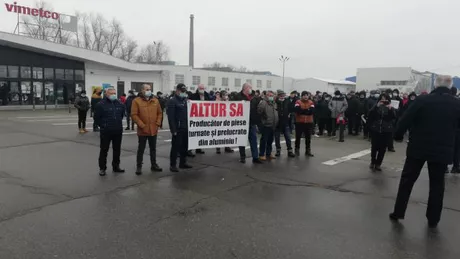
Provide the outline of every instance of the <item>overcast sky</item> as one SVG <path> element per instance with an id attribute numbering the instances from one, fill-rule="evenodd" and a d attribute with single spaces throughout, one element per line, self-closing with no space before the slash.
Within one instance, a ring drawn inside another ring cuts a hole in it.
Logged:
<path id="1" fill-rule="evenodd" d="M 278 59 L 281 54 L 291 58 L 286 65 L 286 75 L 297 78 L 302 78 L 311 76 L 332 79 L 340 79 L 356 74 L 356 69 L 360 67 L 391 66 L 410 66 L 421 71 L 430 70 L 460 74 L 460 61 L 457 57 L 460 39 L 458 32 L 458 11 L 460 7 L 460 1 L 454 0 L 287 0 L 280 1 L 270 0 L 234 0 L 230 1 L 214 0 L 130 0 L 48 0 L 57 12 L 72 14 L 76 11 L 101 13 L 108 19 L 115 17 L 122 22 L 126 32 L 141 44 L 162 40 L 171 47 L 171 59 L 181 64 L 188 64 L 189 15 L 195 13 L 195 67 L 216 61 L 257 70 L 268 70 L 276 74 L 282 74 L 282 65 Z M 0 14 L 0 30 L 10 32 L 14 30 L 16 15 L 7 12 L 3 4 Z M 20 0 L 18 5 L 33 6 L 34 0 Z M 3 3 L 12 3 L 14 0 L 2 0 Z"/>

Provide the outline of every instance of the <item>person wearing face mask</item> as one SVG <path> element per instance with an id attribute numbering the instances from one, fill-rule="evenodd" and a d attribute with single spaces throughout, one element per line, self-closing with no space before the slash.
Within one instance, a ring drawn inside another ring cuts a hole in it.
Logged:
<path id="1" fill-rule="evenodd" d="M 74 105 L 75 109 L 76 107 L 78 111 L 78 123 L 79 133 L 84 133 L 88 132 L 86 129 L 86 121 L 87 113 L 90 108 L 90 102 L 87 96 L 86 95 L 86 91 L 82 90 L 80 94 L 76 99 Z"/>
<path id="2" fill-rule="evenodd" d="M 107 157 L 110 145 L 112 141 L 113 156 L 112 165 L 114 173 L 123 173 L 126 171 L 120 168 L 120 157 L 123 128 L 123 118 L 125 114 L 125 107 L 117 98 L 116 92 L 114 88 L 107 88 L 104 97 L 96 106 L 94 118 L 96 123 L 100 129 L 100 143 L 99 166 L 100 169 L 99 176 L 106 176 L 107 164 Z"/>
<path id="3" fill-rule="evenodd" d="M 223 90 L 224 91 L 218 92 L 216 92 L 216 100 L 214 101 L 229 101 L 229 96 L 227 92 Z M 234 153 L 234 151 L 233 149 L 229 147 L 225 147 L 224 150 L 225 153 Z M 221 148 L 216 148 L 216 152 L 217 154 L 221 154 Z"/>
<path id="4" fill-rule="evenodd" d="M 354 91 L 351 91 L 347 96 L 348 107 L 345 113 L 346 113 L 346 117 L 348 118 L 348 134 L 350 135 L 357 136 L 358 134 L 360 118 L 359 115 L 359 108 L 360 102 L 358 98 L 356 96 Z"/>
<path id="5" fill-rule="evenodd" d="M 377 171 L 382 171 L 381 166 L 390 138 L 392 138 L 394 123 L 395 118 L 396 120 L 396 110 L 391 106 L 389 94 L 382 94 L 378 100 L 377 104 L 370 111 L 368 117 L 368 121 L 371 132 L 371 160 L 370 169 Z"/>
<path id="6" fill-rule="evenodd" d="M 136 97 L 133 90 L 129 90 L 128 95 L 128 96 L 125 103 L 126 114 L 127 128 L 126 126 L 125 130 L 130 130 L 130 129 L 134 130 L 134 120 L 131 120 L 131 109 L 133 101 Z"/>
<path id="7" fill-rule="evenodd" d="M 319 136 L 323 136 L 325 128 L 328 133 L 328 136 L 331 136 L 331 123 L 330 125 L 331 119 L 331 112 L 328 107 L 329 101 L 331 100 L 331 96 L 326 93 L 324 93 L 321 99 L 316 103 L 315 108 L 315 114 L 317 118 L 318 122 L 318 126 L 319 130 L 318 134 Z"/>
<path id="8" fill-rule="evenodd" d="M 91 116 L 92 118 L 95 112 L 95 109 L 97 105 L 102 99 L 102 89 L 100 88 L 95 88 L 91 97 Z M 99 129 L 97 125 L 94 121 L 93 124 L 93 131 L 98 133 Z M 93 117 L 93 121 L 94 119 Z"/>
<path id="9" fill-rule="evenodd" d="M 198 101 L 211 101 L 211 98 L 208 92 L 204 90 L 206 89 L 205 88 L 204 84 L 199 84 L 195 94 L 192 95 L 191 100 Z M 196 154 L 205 154 L 205 152 L 201 149 L 196 149 Z M 188 156 L 192 156 L 191 152 L 190 150 Z"/>
<path id="10" fill-rule="evenodd" d="M 167 113 L 170 130 L 172 136 L 170 156 L 170 172 L 179 172 L 176 166 L 177 162 L 177 158 L 178 152 L 180 157 L 179 168 L 184 169 L 189 169 L 193 167 L 187 164 L 188 136 L 187 113 L 187 99 L 188 95 L 186 86 L 181 83 L 176 86 L 176 90 L 175 94 L 167 104 Z"/>
<path id="11" fill-rule="evenodd" d="M 275 140 L 276 152 L 275 156 L 278 157 L 281 155 L 281 135 L 283 133 L 286 144 L 288 153 L 288 157 L 296 157 L 292 149 L 290 131 L 289 125 L 290 121 L 291 105 L 289 101 L 286 97 L 286 93 L 282 90 L 278 90 L 277 93 L 276 106 L 278 114 L 279 121 L 277 127 L 275 131 Z"/>
<path id="12" fill-rule="evenodd" d="M 375 90 L 371 90 L 370 92 L 370 96 L 365 100 L 364 105 L 364 117 L 366 121 L 366 122 L 363 126 L 364 139 L 368 139 L 370 142 L 371 138 L 371 133 L 369 129 L 369 123 L 367 123 L 369 111 L 376 105 L 378 100 L 380 97 L 380 92 Z"/>
<path id="13" fill-rule="evenodd" d="M 262 135 L 260 141 L 259 158 L 262 162 L 268 159 L 276 159 L 276 157 L 272 155 L 272 148 L 274 137 L 274 132 L 278 124 L 279 119 L 278 117 L 278 113 L 276 110 L 274 96 L 274 92 L 270 91 L 267 91 L 263 100 L 259 103 L 257 107 L 257 111 L 261 118 L 261 131 Z"/>
<path id="14" fill-rule="evenodd" d="M 292 112 L 291 111 L 289 118 L 290 116 L 289 124 L 290 134 L 292 134 L 292 133 L 295 128 L 295 112 L 293 112 L 294 110 L 295 104 L 299 98 L 297 96 L 297 91 L 292 91 L 288 99 L 290 104 L 290 109 Z"/>
<path id="15" fill-rule="evenodd" d="M 394 128 L 395 128 L 399 118 L 399 110 L 402 106 L 402 100 L 399 95 L 400 95 L 400 93 L 398 89 L 394 89 L 391 95 L 390 94 L 391 99 L 390 100 L 397 101 L 400 103 L 396 106 L 398 107 L 392 107 L 397 111 L 396 115 L 397 115 L 395 120 L 394 121 Z M 391 152 L 396 152 L 394 146 L 394 142 L 393 137 L 388 140 L 389 141 L 388 146 L 388 151 Z M 390 90 L 391 92 L 391 89 Z"/>
<path id="16" fill-rule="evenodd" d="M 339 90 L 338 90 L 334 93 L 335 95 L 329 103 L 328 106 L 331 112 L 332 134 L 332 136 L 336 136 L 337 123 L 339 126 L 339 142 L 344 142 L 344 137 L 345 123 L 344 114 L 348 108 L 348 104 L 344 96 L 343 97 Z"/>
<path id="17" fill-rule="evenodd" d="M 138 126 L 137 132 L 138 138 L 138 144 L 136 164 L 136 175 L 141 175 L 142 171 L 143 157 L 147 142 L 149 143 L 151 167 L 151 171 L 157 172 L 161 172 L 162 170 L 156 162 L 156 147 L 158 130 L 161 126 L 163 114 L 159 100 L 153 96 L 152 88 L 149 84 L 144 84 L 140 93 L 140 96 L 133 101 L 131 109 L 131 116 L 133 120 Z"/>
<path id="18" fill-rule="evenodd" d="M 364 115 L 365 111 L 366 96 L 366 92 L 364 91 L 362 91 L 358 93 L 359 103 L 357 112 L 356 116 L 356 120 L 355 129 L 354 129 L 358 136 L 361 131 L 362 125 L 362 115 Z"/>
<path id="19" fill-rule="evenodd" d="M 297 101 L 295 105 L 296 119 L 296 127 L 295 150 L 295 155 L 298 156 L 300 155 L 300 142 L 303 134 L 305 137 L 305 142 L 306 146 L 305 155 L 309 157 L 313 157 L 311 150 L 311 131 L 313 130 L 314 124 L 313 126 L 314 120 L 313 116 L 315 109 L 315 105 L 310 99 L 310 95 L 308 91 L 303 91 L 301 95 L 301 99 Z"/>

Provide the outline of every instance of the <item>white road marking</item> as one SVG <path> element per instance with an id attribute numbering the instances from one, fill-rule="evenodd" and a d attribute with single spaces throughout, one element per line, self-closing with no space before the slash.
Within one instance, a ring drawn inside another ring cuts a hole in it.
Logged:
<path id="1" fill-rule="evenodd" d="M 27 120 L 27 122 L 47 122 L 64 121 L 74 121 L 77 119 L 75 118 L 64 118 L 66 119 L 62 118 L 63 119 L 59 118 L 56 118 L 58 119 L 48 119 L 32 120 Z"/>
<path id="2" fill-rule="evenodd" d="M 339 164 L 347 161 L 361 157 L 367 155 L 371 153 L 371 149 L 367 149 L 365 150 L 360 151 L 356 153 L 355 153 L 342 157 L 327 161 L 323 162 L 322 164 L 331 166 Z"/>
<path id="3" fill-rule="evenodd" d="M 75 115 L 56 115 L 52 116 L 41 116 L 25 117 L 14 117 L 17 119 L 40 119 L 57 118 L 77 118 L 77 116 Z"/>

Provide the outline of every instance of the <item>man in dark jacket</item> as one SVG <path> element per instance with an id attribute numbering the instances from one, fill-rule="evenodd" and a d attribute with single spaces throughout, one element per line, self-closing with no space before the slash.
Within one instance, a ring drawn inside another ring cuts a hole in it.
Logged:
<path id="1" fill-rule="evenodd" d="M 418 97 L 405 113 L 399 122 L 395 134 L 395 140 L 401 141 L 405 132 L 409 129 L 411 129 L 410 139 L 408 145 L 406 155 L 406 159 L 401 178 L 397 197 L 394 212 L 389 215 L 392 220 L 404 219 L 407 206 L 413 186 L 420 174 L 421 170 L 427 161 L 428 167 L 430 186 L 428 204 L 426 215 L 428 221 L 429 227 L 436 227 L 440 220 L 443 206 L 443 202 L 445 183 L 444 174 L 448 164 L 452 163 L 454 152 L 454 143 L 460 117 L 460 101 L 451 95 L 450 89 L 452 85 L 452 77 L 440 75 L 435 80 L 435 89 L 431 94 Z M 441 128 L 442 133 L 438 132 Z"/>
<path id="2" fill-rule="evenodd" d="M 102 89 L 98 88 L 95 88 L 91 97 L 91 117 L 93 117 L 97 105 L 102 99 Z M 93 127 L 93 131 L 98 133 L 99 129 L 96 122 L 95 121 L 94 117 L 93 120 L 94 120 Z"/>
<path id="3" fill-rule="evenodd" d="M 368 119 L 368 115 L 370 110 L 376 105 L 378 100 L 380 96 L 380 92 L 375 90 L 371 90 L 370 92 L 370 96 L 365 100 L 364 107 L 364 117 L 367 122 Z M 371 139 L 370 135 L 371 133 L 369 129 L 369 123 L 366 123 L 363 128 L 364 134 L 364 139 Z"/>
<path id="4" fill-rule="evenodd" d="M 290 131 L 289 122 L 290 124 L 290 114 L 292 110 L 290 100 L 286 99 L 286 95 L 284 91 L 278 89 L 277 94 L 276 106 L 278 114 L 279 122 L 277 127 L 275 131 L 275 140 L 276 152 L 275 156 L 279 157 L 281 153 L 281 144 L 280 137 L 281 133 L 283 134 L 285 139 L 289 158 L 290 157 L 296 157 L 292 150 Z"/>
<path id="5" fill-rule="evenodd" d="M 172 137 L 170 156 L 170 172 L 177 172 L 179 171 L 176 166 L 178 152 L 180 156 L 179 168 L 186 169 L 193 168 L 189 165 L 188 165 L 186 160 L 188 147 L 188 136 L 187 113 L 187 87 L 181 83 L 177 85 L 176 90 L 175 96 L 168 102 L 167 113 L 170 130 Z"/>
<path id="6" fill-rule="evenodd" d="M 290 94 L 289 98 L 288 98 L 290 105 L 292 111 L 294 110 L 295 103 L 299 100 L 297 91 L 292 91 Z M 290 125 L 289 123 L 290 130 L 291 135 L 292 133 L 295 128 L 295 112 L 292 112 L 290 114 Z"/>
<path id="7" fill-rule="evenodd" d="M 346 115 L 348 119 L 348 134 L 351 135 L 358 135 L 359 124 L 358 126 L 358 124 L 360 120 L 358 110 L 359 112 L 359 107 L 360 103 L 354 92 L 352 91 L 347 95 L 348 107 L 347 112 L 346 110 Z"/>
<path id="8" fill-rule="evenodd" d="M 117 98 L 116 91 L 112 88 L 106 89 L 104 98 L 96 106 L 94 118 L 97 125 L 100 129 L 100 143 L 99 166 L 100 169 L 99 176 L 106 176 L 107 162 L 107 156 L 111 141 L 112 142 L 113 156 L 112 165 L 114 173 L 123 173 L 126 171 L 120 168 L 120 158 L 122 138 L 123 128 L 123 118 L 125 114 L 125 107 Z"/>
<path id="9" fill-rule="evenodd" d="M 362 120 L 362 115 L 364 115 L 365 111 L 366 96 L 366 92 L 364 91 L 362 91 L 358 94 L 359 102 L 357 115 L 356 121 L 357 119 L 355 126 L 355 132 L 357 132 L 359 134 L 361 130 Z"/>
<path id="10" fill-rule="evenodd" d="M 324 129 L 326 129 L 328 133 L 328 137 L 332 135 L 331 128 L 332 124 L 331 123 L 331 112 L 328 107 L 329 101 L 330 101 L 332 97 L 326 93 L 324 93 L 322 98 L 318 101 L 315 107 L 315 113 L 318 120 L 319 136 L 322 136 L 324 132 Z"/>
<path id="11" fill-rule="evenodd" d="M 199 84 L 195 94 L 193 94 L 191 100 L 198 101 L 211 101 L 211 98 L 208 92 L 205 91 L 205 87 L 204 84 Z M 205 154 L 205 152 L 201 149 L 196 149 L 196 154 Z M 190 150 L 188 156 L 193 156 L 193 155 Z"/>
<path id="12" fill-rule="evenodd" d="M 457 131 L 456 129 L 455 144 L 454 149 L 453 166 L 451 170 L 451 173 L 454 174 L 460 174 L 460 120 L 458 123 Z M 457 95 L 457 89 L 454 85 L 451 89 L 451 93 L 454 97 L 458 98 Z"/>
<path id="13" fill-rule="evenodd" d="M 74 105 L 76 109 L 77 107 L 78 113 L 78 122 L 79 132 L 82 133 L 88 132 L 86 129 L 86 119 L 87 113 L 90 108 L 90 102 L 87 96 L 86 95 L 86 91 L 82 90 L 80 94 L 76 99 Z"/>
<path id="14" fill-rule="evenodd" d="M 397 101 L 399 102 L 398 105 L 394 105 L 397 107 L 393 107 L 397 112 L 396 114 L 397 116 L 394 122 L 395 126 L 394 124 L 395 127 L 397 123 L 399 118 L 399 108 L 401 107 L 402 101 L 402 100 L 399 95 L 400 95 L 400 93 L 398 89 L 394 89 L 393 91 L 391 100 L 393 101 Z M 388 151 L 391 152 L 395 152 L 394 146 L 394 142 L 393 138 L 390 138 L 389 140 L 388 147 Z"/>
<path id="15" fill-rule="evenodd" d="M 242 91 L 235 96 L 235 101 L 250 101 L 250 117 L 248 139 L 249 141 L 252 158 L 253 163 L 258 164 L 263 163 L 259 159 L 258 147 L 257 142 L 257 126 L 261 120 L 260 116 L 257 112 L 257 107 L 261 99 L 260 97 L 255 95 L 252 91 L 252 87 L 249 83 L 245 83 L 242 87 Z M 246 160 L 246 153 L 245 151 L 246 147 L 240 145 L 239 149 L 240 157 L 240 162 L 245 164 Z"/>
<path id="16" fill-rule="evenodd" d="M 131 109 L 133 101 L 136 97 L 133 90 L 129 90 L 128 95 L 128 96 L 125 103 L 127 116 L 126 114 L 127 128 L 126 126 L 125 130 L 130 130 L 130 126 L 131 124 L 131 129 L 134 130 L 134 120 L 131 121 Z"/>

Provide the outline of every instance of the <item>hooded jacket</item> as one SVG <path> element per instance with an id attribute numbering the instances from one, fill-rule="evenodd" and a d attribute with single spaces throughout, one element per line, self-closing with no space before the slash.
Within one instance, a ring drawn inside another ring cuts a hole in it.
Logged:
<path id="1" fill-rule="evenodd" d="M 336 119 L 340 114 L 344 114 L 348 107 L 348 104 L 344 96 L 339 96 L 341 97 L 333 97 L 331 101 L 329 102 L 328 107 L 331 112 L 331 118 Z"/>
<path id="2" fill-rule="evenodd" d="M 261 100 L 257 107 L 257 111 L 260 116 L 261 116 L 261 122 L 264 127 L 269 127 L 275 129 L 278 125 L 279 120 L 278 113 L 275 107 L 275 103 L 271 102 L 269 102 L 266 100 Z"/>
<path id="3" fill-rule="evenodd" d="M 89 110 L 90 108 L 90 102 L 88 98 L 89 97 L 86 97 L 78 96 L 75 101 L 74 106 L 76 108 L 80 111 L 85 111 L 85 112 Z"/>

